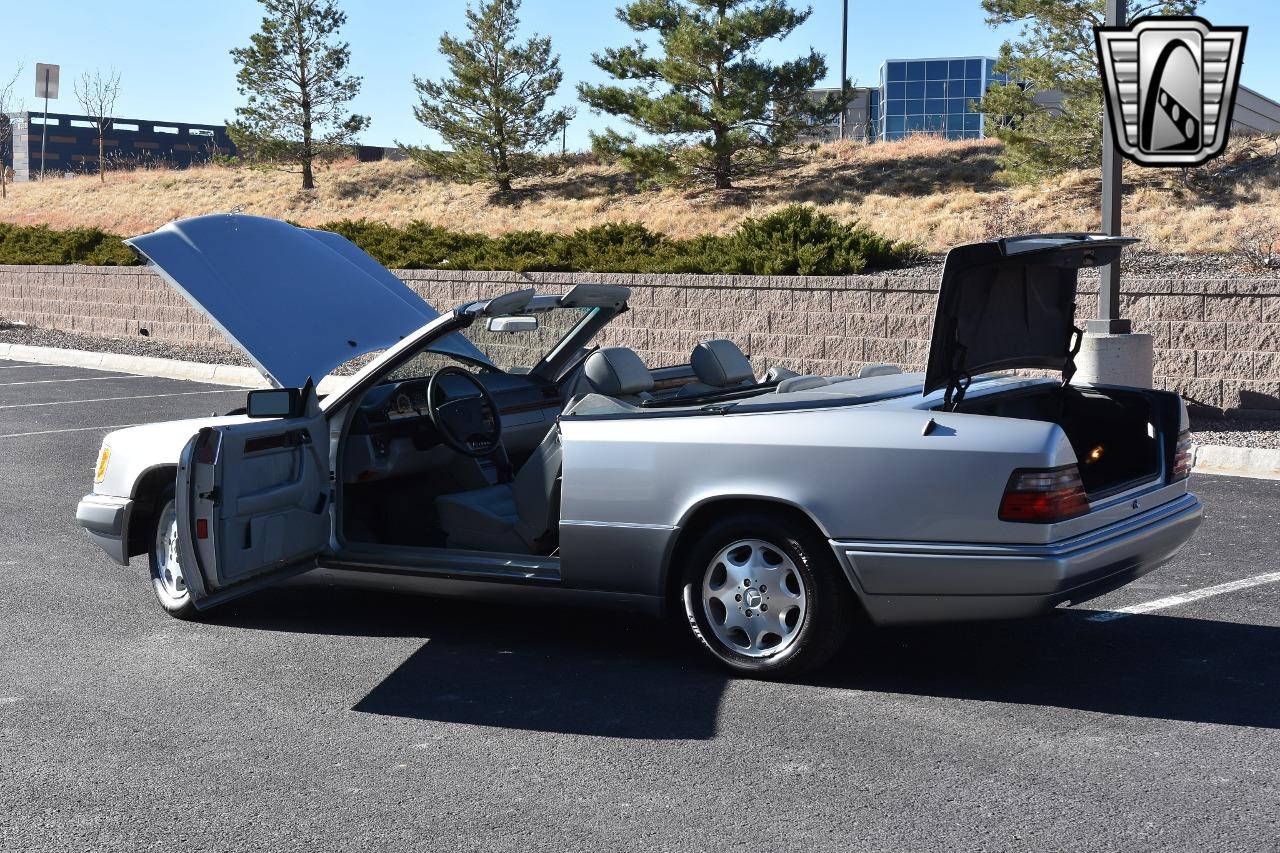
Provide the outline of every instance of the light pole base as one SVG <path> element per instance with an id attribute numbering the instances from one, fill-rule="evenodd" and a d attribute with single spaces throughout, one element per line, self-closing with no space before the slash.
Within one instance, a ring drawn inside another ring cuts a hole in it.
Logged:
<path id="1" fill-rule="evenodd" d="M 1118 385 L 1151 389 L 1153 382 L 1154 344 L 1150 334 L 1098 334 L 1090 332 L 1084 336 L 1079 353 L 1075 357 L 1077 372 L 1073 380 L 1083 383 Z"/>

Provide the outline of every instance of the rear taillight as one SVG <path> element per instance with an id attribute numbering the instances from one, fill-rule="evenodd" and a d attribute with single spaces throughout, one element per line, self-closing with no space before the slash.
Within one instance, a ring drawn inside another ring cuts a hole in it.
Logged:
<path id="1" fill-rule="evenodd" d="M 1078 468 L 1075 464 L 1053 469 L 1018 469 L 1011 476 L 1000 505 L 999 518 L 1004 521 L 1019 522 L 1050 523 L 1069 519 L 1088 513 L 1089 505 Z"/>
<path id="2" fill-rule="evenodd" d="M 1179 434 L 1175 450 L 1174 460 L 1170 477 L 1171 482 L 1187 479 L 1191 473 L 1192 465 L 1192 444 L 1189 431 L 1184 430 Z"/>

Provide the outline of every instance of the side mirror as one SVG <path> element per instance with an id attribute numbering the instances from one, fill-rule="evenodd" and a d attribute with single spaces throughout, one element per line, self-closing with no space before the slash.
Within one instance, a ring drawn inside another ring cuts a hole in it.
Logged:
<path id="1" fill-rule="evenodd" d="M 291 418 L 300 417 L 303 413 L 303 398 L 301 388 L 284 388 L 282 389 L 265 389 L 249 391 L 247 396 L 246 413 L 249 418 Z"/>
<path id="2" fill-rule="evenodd" d="M 513 315 L 507 316 L 490 317 L 487 323 L 487 329 L 491 332 L 527 332 L 536 331 L 539 327 L 538 317 L 531 315 Z"/>

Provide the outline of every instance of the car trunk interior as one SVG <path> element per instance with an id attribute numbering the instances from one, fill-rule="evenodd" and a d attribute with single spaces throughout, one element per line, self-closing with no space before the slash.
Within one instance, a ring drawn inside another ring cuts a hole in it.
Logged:
<path id="1" fill-rule="evenodd" d="M 1086 492 L 1092 500 L 1119 492 L 1158 476 L 1171 434 L 1176 437 L 1179 412 L 1172 407 L 1161 405 L 1157 393 L 1131 389 L 1116 389 L 1040 386 L 1006 393 L 967 399 L 956 410 L 963 413 L 1052 422 L 1063 429 L 1075 453 Z"/>

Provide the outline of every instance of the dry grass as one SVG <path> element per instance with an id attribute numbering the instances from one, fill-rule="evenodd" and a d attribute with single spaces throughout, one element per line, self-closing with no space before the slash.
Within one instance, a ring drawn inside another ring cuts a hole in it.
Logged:
<path id="1" fill-rule="evenodd" d="M 728 232 L 742 220 L 793 202 L 811 203 L 842 220 L 860 219 L 891 238 L 917 241 L 934 252 L 959 243 L 1017 231 L 1092 230 L 1099 226 L 1097 174 L 1074 173 L 1040 186 L 1004 187 L 995 175 L 999 144 L 993 141 L 947 142 L 930 136 L 883 144 L 831 143 L 783 160 L 769 175 L 744 181 L 733 192 L 641 190 L 617 168 L 589 163 L 569 163 L 557 174 L 525 185 L 512 204 L 494 200 L 486 188 L 439 181 L 407 162 L 339 163 L 318 173 L 319 189 L 308 194 L 297 189 L 297 175 L 209 165 L 184 171 L 151 170 L 109 175 L 105 186 L 88 176 L 14 185 L 9 200 L 0 203 L 0 221 L 58 227 L 96 226 L 125 235 L 145 232 L 176 218 L 243 207 L 247 212 L 315 225 L 343 218 L 363 218 L 397 224 L 419 219 L 456 229 L 498 234 L 527 228 L 563 232 L 606 222 L 636 221 L 676 237 Z M 1280 213 L 1280 176 L 1276 172 L 1278 140 L 1263 138 L 1237 143 L 1223 160 L 1190 174 L 1127 167 L 1126 230 L 1145 238 L 1152 247 L 1172 251 L 1231 251 L 1246 220 L 1263 212 Z"/>

